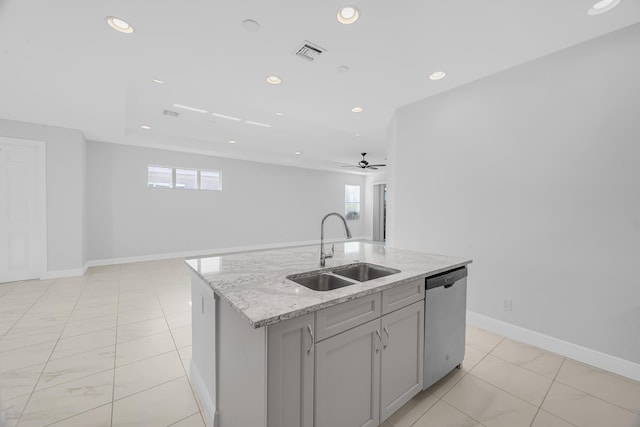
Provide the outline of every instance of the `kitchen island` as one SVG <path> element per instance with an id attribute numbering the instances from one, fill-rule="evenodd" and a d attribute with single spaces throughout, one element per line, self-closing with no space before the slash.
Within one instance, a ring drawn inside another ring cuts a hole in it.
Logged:
<path id="1" fill-rule="evenodd" d="M 187 261 L 192 270 L 193 337 L 193 356 L 190 370 L 192 382 L 203 408 L 207 424 L 222 427 L 245 426 L 312 426 L 351 425 L 375 427 L 422 389 L 422 367 L 424 319 L 424 278 L 467 265 L 471 260 L 390 248 L 377 243 L 346 242 L 337 244 L 334 258 L 327 260 L 326 270 L 353 263 L 369 263 L 388 269 L 397 269 L 398 273 L 328 291 L 315 291 L 287 279 L 289 275 L 318 270 L 319 249 L 317 245 L 240 253 L 191 259 Z M 352 399 L 346 410 L 344 398 Z"/>

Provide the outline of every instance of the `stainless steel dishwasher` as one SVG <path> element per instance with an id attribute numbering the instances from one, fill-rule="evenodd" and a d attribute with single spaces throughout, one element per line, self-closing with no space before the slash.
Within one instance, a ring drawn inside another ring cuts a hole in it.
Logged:
<path id="1" fill-rule="evenodd" d="M 424 379 L 423 390 L 428 388 L 456 367 L 460 367 L 464 357 L 465 345 L 467 274 L 467 268 L 463 267 L 426 278 L 425 321 Z"/>

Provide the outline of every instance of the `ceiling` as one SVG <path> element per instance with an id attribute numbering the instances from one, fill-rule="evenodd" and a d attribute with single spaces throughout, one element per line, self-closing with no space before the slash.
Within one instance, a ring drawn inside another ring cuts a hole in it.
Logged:
<path id="1" fill-rule="evenodd" d="M 0 0 L 0 117 L 78 129 L 90 140 L 175 149 L 183 151 L 333 170 L 360 160 L 360 152 L 367 152 L 370 163 L 382 163 L 385 159 L 387 127 L 397 107 L 428 97 L 596 37 L 640 21 L 640 0 L 624 0 L 613 11 L 592 17 L 586 14 L 593 0 L 451 0 L 443 1 L 421 0 L 191 0 L 187 1 L 149 0 Z M 294 53 L 305 39 L 327 50 L 313 63 L 297 57 Z M 360 8 L 360 21 L 348 26 L 336 22 L 336 11 L 347 3 Z M 105 24 L 107 15 L 126 19 L 136 28 L 133 34 L 118 33 Z M 241 24 L 246 18 L 260 22 L 260 31 L 250 32 Z M 448 74 L 444 80 L 431 81 L 428 74 L 441 70 Z M 279 75 L 283 83 L 276 86 L 264 82 L 268 75 Z M 206 114 L 176 108 L 175 103 L 207 110 Z M 213 116 L 212 112 L 244 119 L 237 122 Z M 180 112 L 178 119 L 162 115 L 164 109 Z M 246 120 L 268 124 L 270 128 L 248 124 Z M 355 105 L 365 108 L 360 114 L 350 111 Z M 349 72 L 339 72 L 338 66 L 349 66 Z"/>

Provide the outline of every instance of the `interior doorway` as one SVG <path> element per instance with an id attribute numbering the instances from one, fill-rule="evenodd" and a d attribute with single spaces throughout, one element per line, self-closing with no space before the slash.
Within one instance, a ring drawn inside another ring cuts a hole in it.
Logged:
<path id="1" fill-rule="evenodd" d="M 380 241 L 384 242 L 386 239 L 386 217 L 387 185 L 383 183 L 384 184 L 377 184 L 373 186 L 373 241 Z"/>
<path id="2" fill-rule="evenodd" d="M 5 282 L 38 278 L 46 271 L 46 239 L 45 172 L 44 143 L 4 137 L 0 137 L 0 283 Z"/>

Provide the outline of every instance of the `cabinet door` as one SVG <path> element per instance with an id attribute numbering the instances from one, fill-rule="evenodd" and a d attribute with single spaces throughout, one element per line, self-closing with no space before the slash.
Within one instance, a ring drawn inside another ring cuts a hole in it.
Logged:
<path id="1" fill-rule="evenodd" d="M 411 305 L 382 317 L 382 340 L 383 348 L 381 358 L 381 423 L 418 393 L 422 390 L 423 374 L 424 326 L 424 299 Z"/>
<path id="2" fill-rule="evenodd" d="M 287 320 L 268 327 L 268 362 L 267 381 L 268 385 L 267 404 L 268 427 L 313 427 L 313 405 L 314 353 L 312 336 L 314 323 L 314 313 Z"/>
<path id="3" fill-rule="evenodd" d="M 360 326 L 327 339 L 316 344 L 315 422 L 315 427 L 377 427 L 379 423 L 379 402 L 380 358 L 381 344 L 379 336 L 380 319 L 376 319 Z"/>

